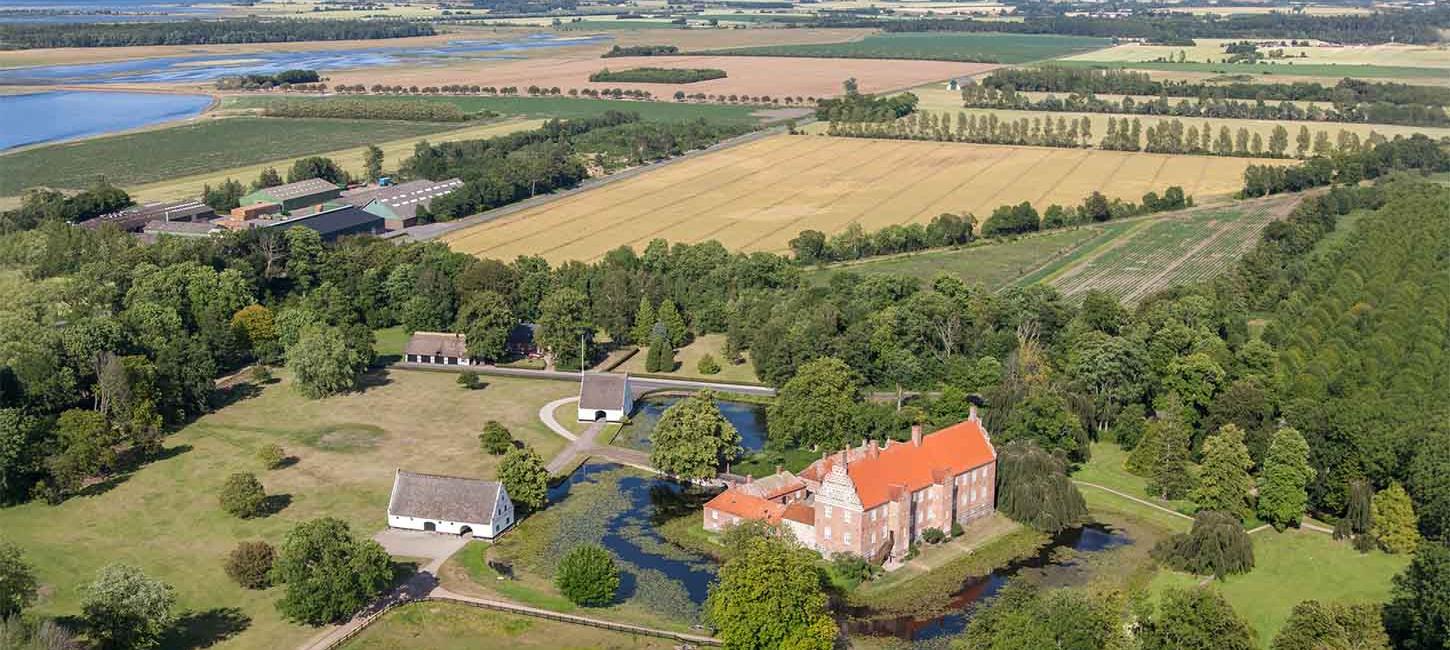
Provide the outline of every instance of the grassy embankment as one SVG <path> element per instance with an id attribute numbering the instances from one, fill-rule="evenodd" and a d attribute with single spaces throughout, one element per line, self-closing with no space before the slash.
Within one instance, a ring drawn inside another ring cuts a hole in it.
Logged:
<path id="1" fill-rule="evenodd" d="M 345 650 L 390 650 L 406 647 L 428 648 L 435 650 L 473 650 L 483 647 L 502 647 L 526 649 L 595 648 L 642 650 L 667 650 L 678 646 L 677 642 L 643 636 L 630 635 L 596 628 L 486 610 L 458 604 L 439 602 L 426 602 L 407 605 L 390 612 L 341 648 Z"/>
<path id="2" fill-rule="evenodd" d="M 494 478 L 498 459 L 480 452 L 477 433 L 484 419 L 500 419 L 516 437 L 549 457 L 563 447 L 563 440 L 543 427 L 535 415 L 539 405 L 575 390 L 568 383 L 491 377 L 487 388 L 467 392 L 456 385 L 453 374 L 389 370 L 371 374 L 363 392 L 321 400 L 307 400 L 294 391 L 284 371 L 279 382 L 255 390 L 244 388 L 233 403 L 190 424 L 168 438 L 164 457 L 98 485 L 56 507 L 34 502 L 0 510 L 0 531 L 20 546 L 45 587 L 34 613 L 50 616 L 77 616 L 81 591 L 102 565 L 117 561 L 132 564 L 176 587 L 177 607 L 191 622 L 227 622 L 209 637 L 176 642 L 185 647 L 202 647 L 230 634 L 229 648 L 295 647 L 316 631 L 282 621 L 274 606 L 282 588 L 254 592 L 240 588 L 223 574 L 223 559 L 239 541 L 261 539 L 277 545 L 296 523 L 324 516 L 342 518 L 362 537 L 382 529 L 395 468 Z M 281 511 L 261 519 L 237 520 L 220 510 L 216 491 L 232 472 L 255 472 Z M 268 443 L 281 444 L 296 462 L 280 470 L 264 471 L 256 457 L 257 449 Z"/>

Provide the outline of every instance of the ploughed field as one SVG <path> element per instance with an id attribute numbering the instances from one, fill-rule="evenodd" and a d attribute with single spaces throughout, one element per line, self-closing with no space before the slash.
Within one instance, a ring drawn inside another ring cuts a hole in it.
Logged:
<path id="1" fill-rule="evenodd" d="M 519 255 L 540 255 L 551 261 L 592 260 L 623 244 L 639 250 L 655 237 L 675 242 L 719 241 L 731 251 L 784 251 L 801 230 L 814 229 L 830 235 L 857 223 L 868 232 L 888 225 L 927 221 L 943 212 L 972 213 L 984 220 L 996 206 L 1029 201 L 1040 210 L 1054 203 L 1074 206 L 1093 191 L 1136 202 L 1147 192 L 1177 185 L 1200 200 L 1238 191 L 1244 169 L 1257 161 L 1240 158 L 1151 154 L 1093 150 L 780 135 L 686 160 L 449 234 L 444 240 L 455 250 L 487 258 L 512 259 Z"/>

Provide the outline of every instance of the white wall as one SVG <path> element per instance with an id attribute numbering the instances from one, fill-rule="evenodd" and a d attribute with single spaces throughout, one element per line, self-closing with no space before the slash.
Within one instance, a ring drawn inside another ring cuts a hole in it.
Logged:
<path id="1" fill-rule="evenodd" d="M 463 522 L 450 522 L 401 516 L 389 515 L 389 527 L 421 531 L 426 529 L 424 525 L 430 521 L 434 523 L 436 532 L 455 535 L 460 534 L 461 529 L 466 526 L 471 529 L 474 538 L 490 538 L 495 537 L 496 533 L 492 525 Z M 512 523 L 511 512 L 507 522 Z"/>
<path id="2" fill-rule="evenodd" d="M 587 409 L 580 407 L 577 411 L 578 420 L 582 422 L 591 422 L 595 420 L 596 411 L 604 411 L 607 422 L 622 422 L 625 418 L 625 411 L 617 409 Z"/>

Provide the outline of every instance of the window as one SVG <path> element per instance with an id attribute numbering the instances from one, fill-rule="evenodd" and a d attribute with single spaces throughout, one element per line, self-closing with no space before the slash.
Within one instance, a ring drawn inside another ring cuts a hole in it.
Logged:
<path id="1" fill-rule="evenodd" d="M 825 539 L 829 540 L 832 539 L 832 530 L 828 527 L 824 528 L 824 533 Z"/>
<path id="2" fill-rule="evenodd" d="M 826 505 L 824 511 L 824 516 L 829 519 L 833 513 L 833 507 L 830 505 Z"/>
<path id="3" fill-rule="evenodd" d="M 851 542 L 851 535 L 849 531 L 844 532 L 844 543 L 846 544 L 850 544 Z"/>
<path id="4" fill-rule="evenodd" d="M 851 511 L 847 510 L 843 512 L 843 519 L 845 523 L 851 523 L 852 519 L 851 515 Z"/>
<path id="5" fill-rule="evenodd" d="M 717 521 L 719 520 L 719 511 L 715 510 L 712 510 L 711 513 L 712 516 L 712 520 Z"/>
<path id="6" fill-rule="evenodd" d="M 870 521 L 875 522 L 877 519 L 877 510 L 873 509 L 870 513 Z"/>
<path id="7" fill-rule="evenodd" d="M 869 543 L 874 546 L 876 544 L 877 536 L 876 532 L 873 531 L 870 536 Z"/>

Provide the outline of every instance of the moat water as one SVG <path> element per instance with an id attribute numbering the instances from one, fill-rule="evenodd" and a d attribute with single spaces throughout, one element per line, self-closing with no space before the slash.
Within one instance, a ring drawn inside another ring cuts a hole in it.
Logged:
<path id="1" fill-rule="evenodd" d="M 684 398 L 677 396 L 644 397 L 636 402 L 636 408 L 630 419 L 631 423 L 622 430 L 615 444 L 643 451 L 651 451 L 651 436 L 659 420 L 667 409 Z M 766 441 L 766 406 L 758 404 L 737 402 L 718 399 L 714 402 L 723 415 L 741 434 L 741 445 L 746 454 L 762 449 Z"/>

